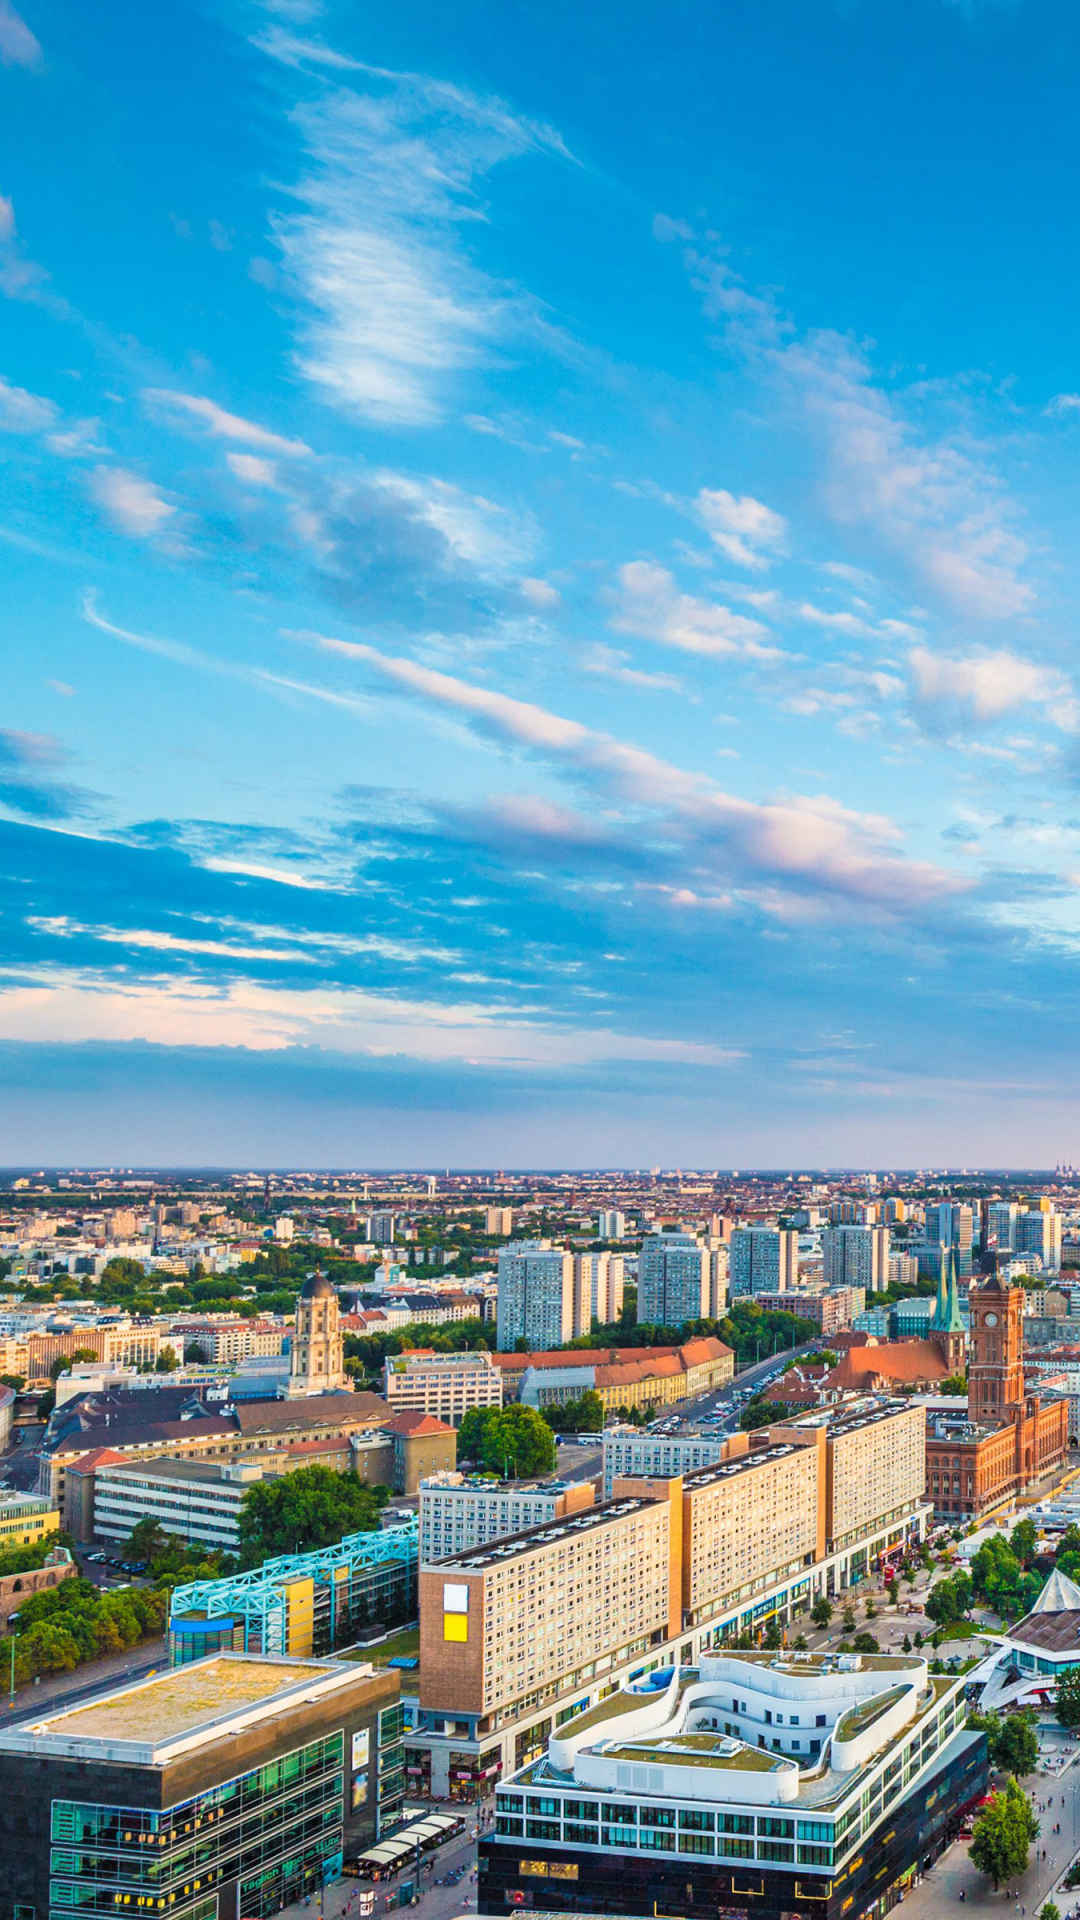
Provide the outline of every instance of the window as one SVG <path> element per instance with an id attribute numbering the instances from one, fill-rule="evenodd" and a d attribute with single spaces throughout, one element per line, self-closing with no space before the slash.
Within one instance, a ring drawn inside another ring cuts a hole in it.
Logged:
<path id="1" fill-rule="evenodd" d="M 700 1832 L 712 1832 L 715 1828 L 715 1816 L 710 1812 L 684 1809 L 680 1811 L 678 1818 L 679 1827 L 683 1829 Z"/>
<path id="2" fill-rule="evenodd" d="M 703 1833 L 680 1833 L 678 1841 L 679 1852 L 689 1854 L 704 1854 L 711 1855 L 714 1850 L 714 1840 L 712 1835 Z"/>
<path id="3" fill-rule="evenodd" d="M 640 1810 L 640 1822 L 642 1826 L 669 1828 L 674 1827 L 676 1818 L 674 1809 L 646 1806 L 642 1806 Z"/>
<path id="4" fill-rule="evenodd" d="M 759 1834 L 775 1838 L 792 1838 L 794 1834 L 794 1822 L 790 1819 L 768 1817 L 759 1819 L 758 1826 Z"/>
<path id="5" fill-rule="evenodd" d="M 794 1860 L 794 1847 L 788 1843 L 769 1841 L 758 1841 L 758 1860 L 777 1862 L 789 1862 Z"/>
<path id="6" fill-rule="evenodd" d="M 719 1818 L 721 1830 L 726 1833 L 741 1834 L 752 1834 L 754 1830 L 753 1816 L 734 1814 L 722 1814 Z"/>

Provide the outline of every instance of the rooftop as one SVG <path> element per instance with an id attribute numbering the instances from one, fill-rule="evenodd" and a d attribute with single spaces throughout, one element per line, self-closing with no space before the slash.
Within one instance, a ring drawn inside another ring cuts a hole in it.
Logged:
<path id="1" fill-rule="evenodd" d="M 640 1496 L 632 1496 L 601 1503 L 579 1513 L 505 1537 L 438 1562 L 437 1571 L 442 1576 L 454 1570 L 465 1572 L 484 1571 L 510 1560 L 622 1519 L 632 1514 L 667 1503 Z"/>
<path id="2" fill-rule="evenodd" d="M 85 1703 L 28 1719 L 0 1731 L 0 1752 L 17 1751 L 101 1759 L 121 1758 L 146 1764 L 162 1764 L 173 1753 L 220 1738 L 227 1728 L 235 1729 L 301 1704 L 314 1696 L 372 1676 L 370 1671 L 328 1660 L 299 1661 L 278 1657 L 225 1653 L 100 1694 Z"/>

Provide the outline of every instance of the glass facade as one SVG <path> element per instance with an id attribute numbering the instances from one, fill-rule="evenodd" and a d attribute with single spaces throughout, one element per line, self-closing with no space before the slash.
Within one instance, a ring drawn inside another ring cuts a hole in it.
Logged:
<path id="1" fill-rule="evenodd" d="M 71 1920 L 74 1909 L 85 1915 L 113 1914 L 122 1909 L 175 1916 L 175 1920 L 211 1920 L 217 1905 L 215 1889 L 224 1882 L 239 1881 L 239 1912 L 252 1920 L 261 1920 L 340 1873 L 343 1842 L 344 1734 L 338 1731 L 164 1811 L 54 1800 L 51 1819 L 50 1910 L 55 1920 Z"/>
<path id="2" fill-rule="evenodd" d="M 378 1723 L 378 1802 L 379 1812 L 378 1831 L 380 1836 L 391 1830 L 402 1817 L 405 1797 L 404 1710 L 400 1702 L 379 1712 Z"/>

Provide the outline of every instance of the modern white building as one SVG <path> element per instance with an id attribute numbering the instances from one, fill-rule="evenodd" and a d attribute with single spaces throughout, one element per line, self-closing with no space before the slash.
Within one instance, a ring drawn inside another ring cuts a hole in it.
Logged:
<path id="1" fill-rule="evenodd" d="M 1052 1210 L 1034 1208 L 1020 1214 L 1017 1224 L 1017 1251 L 1041 1257 L 1043 1271 L 1058 1272 L 1061 1266 L 1062 1217 Z"/>
<path id="2" fill-rule="evenodd" d="M 625 1277 L 625 1256 L 607 1251 L 581 1253 L 574 1256 L 574 1313 L 575 1333 L 589 1334 L 593 1319 L 605 1327 L 617 1320 L 623 1304 Z"/>
<path id="3" fill-rule="evenodd" d="M 237 1551 L 239 1511 L 246 1491 L 265 1477 L 269 1462 L 241 1458 L 217 1463 L 169 1459 L 99 1466 L 94 1473 L 94 1535 L 104 1543 L 125 1544 L 135 1524 L 148 1519 L 185 1541 L 231 1553 Z"/>
<path id="4" fill-rule="evenodd" d="M 625 1237 L 625 1216 L 620 1210 L 600 1210 L 597 1220 L 597 1237 L 603 1240 L 620 1240 Z"/>
<path id="5" fill-rule="evenodd" d="M 468 1475 L 450 1471 L 431 1475 L 419 1484 L 419 1550 L 421 1564 L 445 1558 L 522 1532 L 594 1505 L 595 1493 L 592 1482 L 575 1483 L 559 1480 L 526 1484 L 502 1481 L 487 1475 Z"/>
<path id="6" fill-rule="evenodd" d="M 529 1350 L 553 1350 L 574 1336 L 574 1259 L 566 1248 L 552 1248 L 549 1241 L 514 1241 L 498 1255 L 497 1345 L 501 1351 L 512 1350 L 518 1340 L 524 1340 Z"/>
<path id="7" fill-rule="evenodd" d="M 475 1408 L 498 1407 L 503 1403 L 503 1376 L 486 1350 L 458 1353 L 416 1350 L 386 1357 L 384 1364 L 384 1395 L 394 1413 L 410 1410 L 421 1411 L 458 1428 L 466 1413 Z"/>

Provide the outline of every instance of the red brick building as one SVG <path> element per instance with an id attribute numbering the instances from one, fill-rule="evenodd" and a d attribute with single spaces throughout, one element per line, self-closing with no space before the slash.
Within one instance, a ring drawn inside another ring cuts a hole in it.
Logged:
<path id="1" fill-rule="evenodd" d="M 959 1403 L 956 1411 L 929 1413 L 927 1425 L 927 1493 L 940 1516 L 964 1520 L 977 1519 L 1042 1480 L 1065 1463 L 1067 1444 L 1067 1402 L 1044 1403 L 1025 1392 L 1023 1360 L 1022 1289 L 1007 1287 L 996 1274 L 969 1293 L 970 1318 L 967 1407 Z"/>

